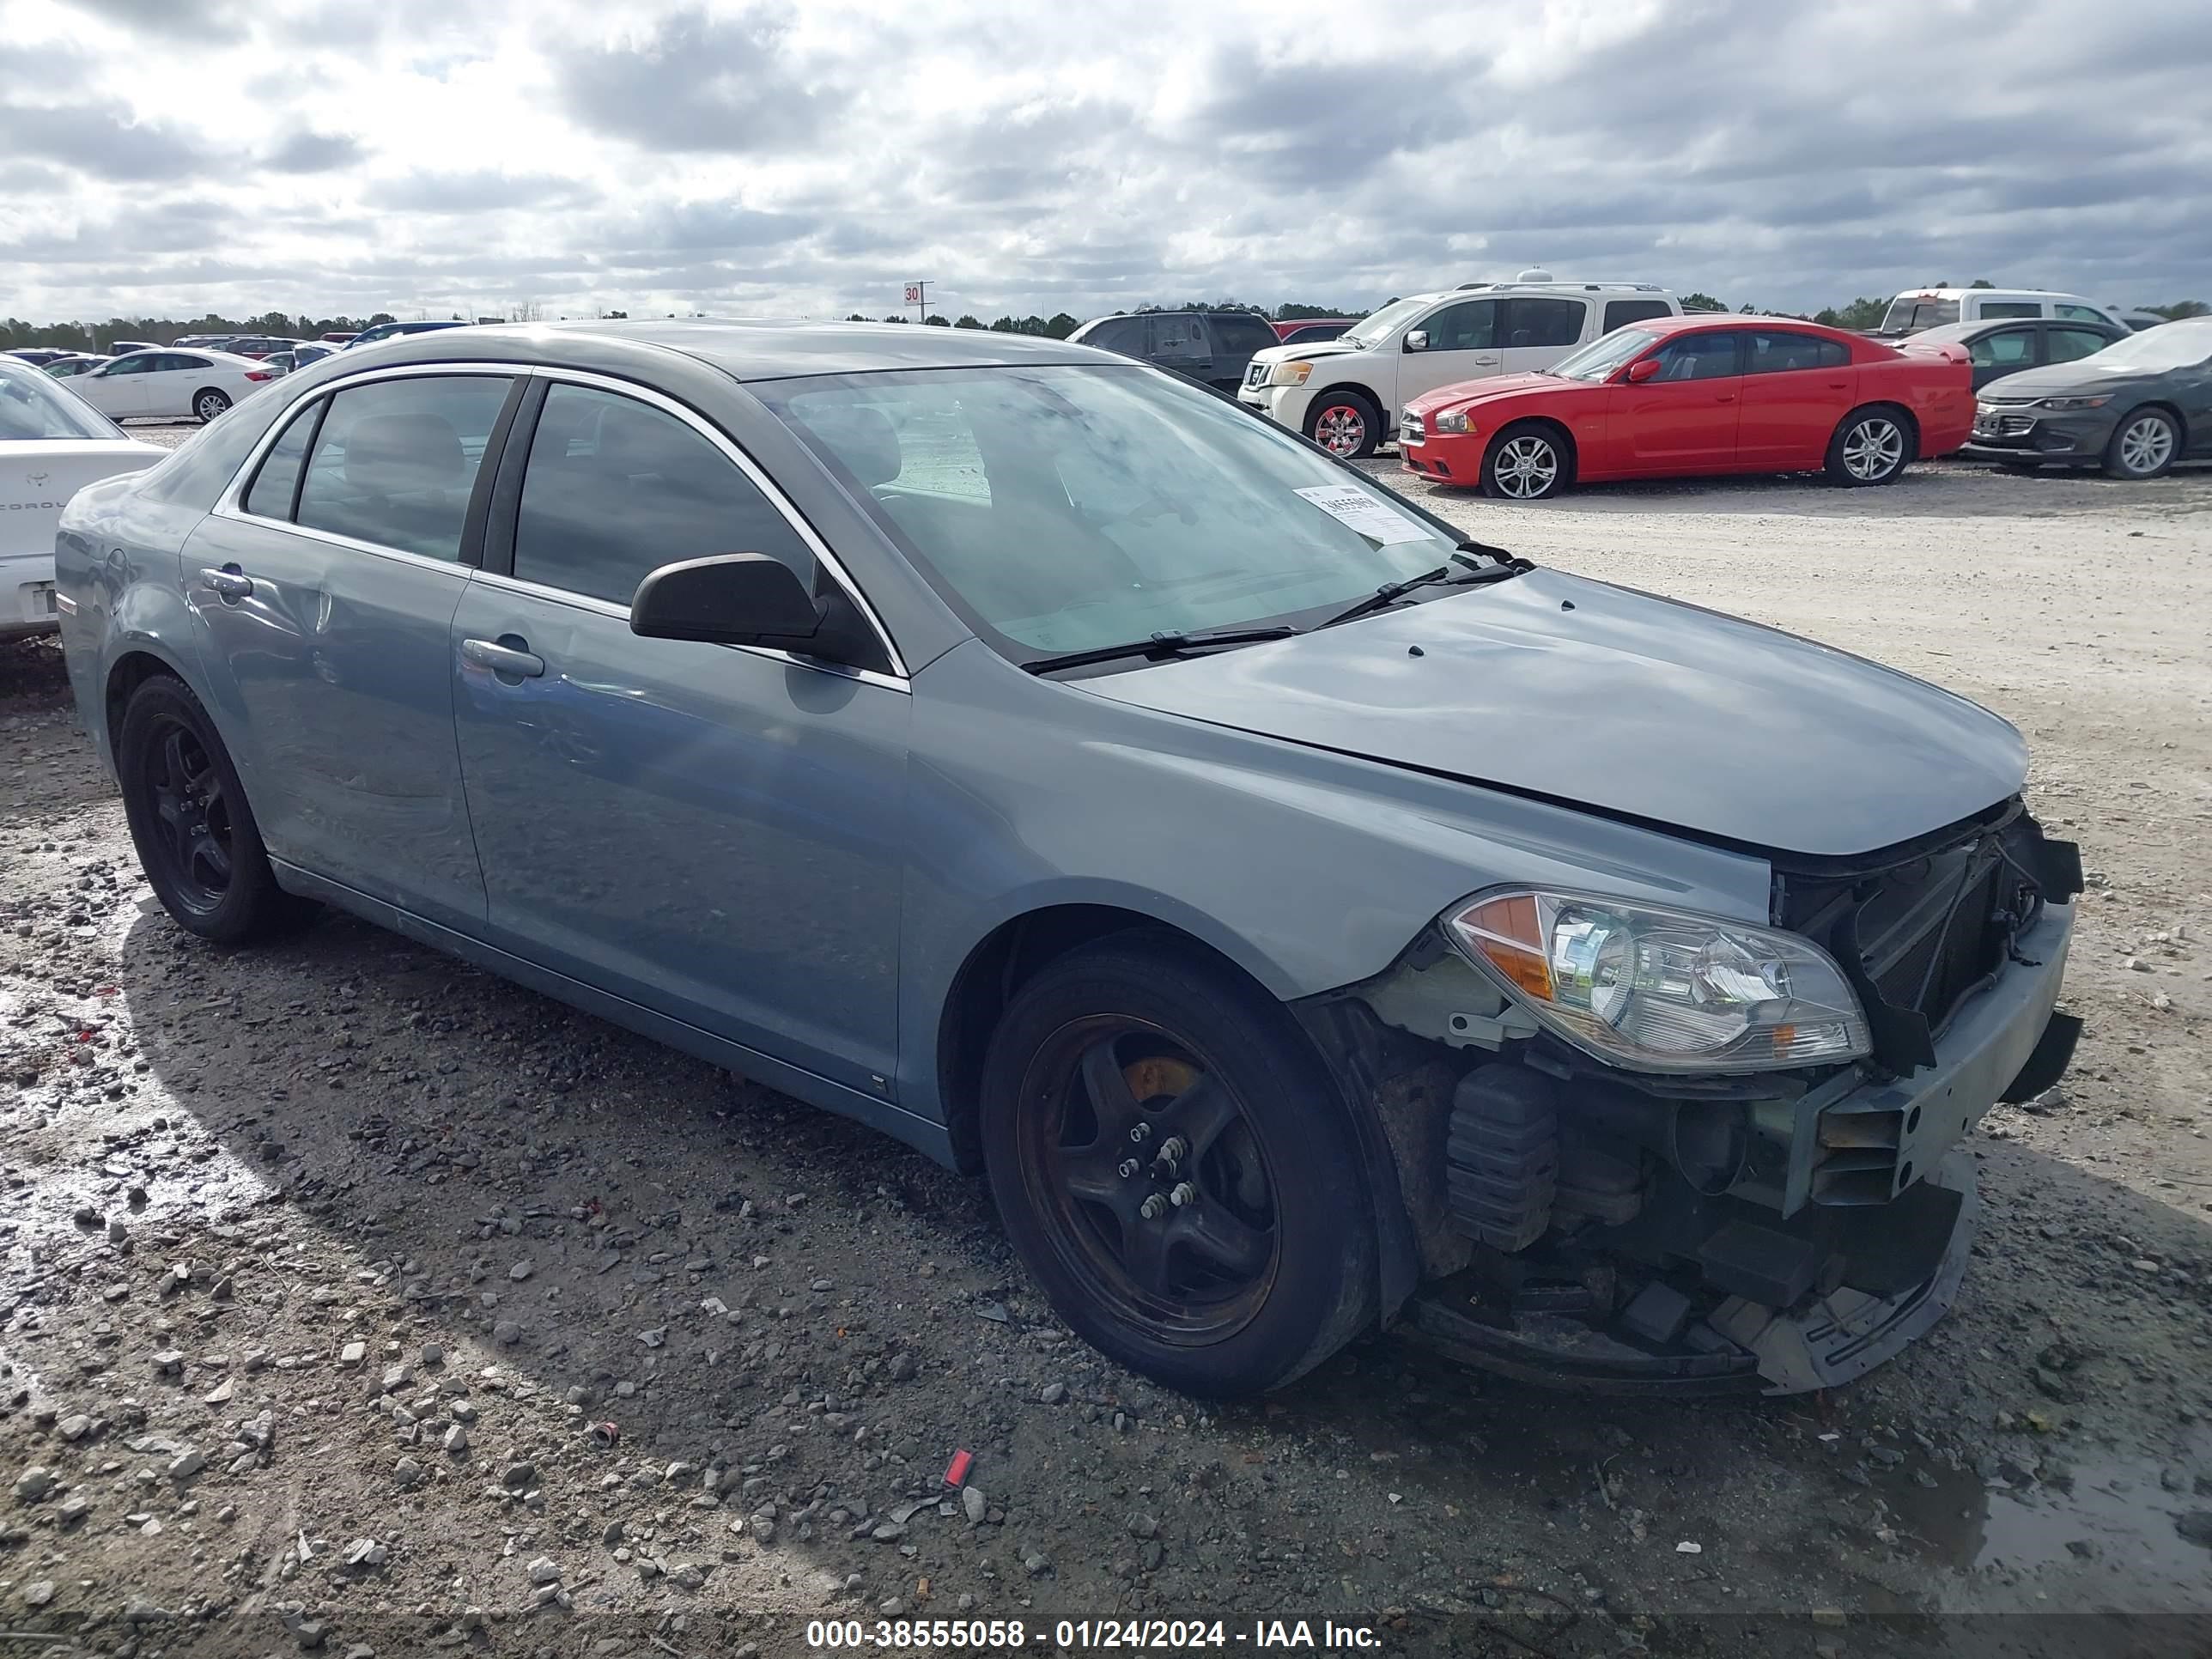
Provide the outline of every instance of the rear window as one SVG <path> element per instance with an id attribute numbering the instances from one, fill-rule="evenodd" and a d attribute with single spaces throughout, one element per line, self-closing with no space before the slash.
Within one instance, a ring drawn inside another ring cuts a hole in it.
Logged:
<path id="1" fill-rule="evenodd" d="M 1603 319 L 1604 331 L 1609 332 L 1614 329 L 1638 322 L 1674 314 L 1667 301 L 1657 300 L 1634 299 L 1611 301 L 1606 304 Z"/>

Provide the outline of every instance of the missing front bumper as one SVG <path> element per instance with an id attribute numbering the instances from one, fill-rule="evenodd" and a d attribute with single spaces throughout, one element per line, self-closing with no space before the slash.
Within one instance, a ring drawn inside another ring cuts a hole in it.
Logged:
<path id="1" fill-rule="evenodd" d="M 1740 1295 L 1683 1293 L 1655 1278 L 1597 1324 L 1574 1310 L 1571 1293 L 1554 1296 L 1547 1310 L 1540 1288 L 1509 1301 L 1475 1269 L 1423 1288 L 1407 1309 L 1408 1332 L 1452 1358 L 1523 1382 L 1591 1393 L 1621 1395 L 1793 1394 L 1849 1382 L 1887 1360 L 1930 1328 L 1950 1307 L 1963 1277 L 1978 1214 L 1972 1158 L 1961 1151 L 1948 1157 L 1924 1181 L 1919 1224 L 1893 1231 L 1881 1260 L 1863 1259 L 1846 1275 L 1875 1289 L 1845 1285 L 1808 1291 L 1783 1309 Z"/>

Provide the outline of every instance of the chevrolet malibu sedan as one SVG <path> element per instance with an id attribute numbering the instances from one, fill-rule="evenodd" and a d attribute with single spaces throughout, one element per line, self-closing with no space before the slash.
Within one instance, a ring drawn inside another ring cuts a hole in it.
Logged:
<path id="1" fill-rule="evenodd" d="M 217 350 L 151 348 L 113 357 L 108 363 L 76 379 L 74 389 L 112 421 L 144 418 L 170 421 L 189 418 L 210 422 L 237 403 L 280 376 L 256 360 Z"/>
<path id="2" fill-rule="evenodd" d="M 2186 319 L 2127 337 L 2079 361 L 2025 370 L 1990 382 L 1979 392 L 1969 453 L 1996 459 L 2008 469 L 2029 472 L 2045 464 L 2099 466 L 2112 477 L 2139 481 L 2158 477 L 2184 459 L 2212 459 L 2212 318 Z"/>
<path id="3" fill-rule="evenodd" d="M 181 929 L 234 947 L 346 910 L 866 1123 L 989 1182 L 1012 1243 L 1063 1317 L 1113 1358 L 1184 1390 L 1230 1395 L 1279 1387 L 1382 1323 L 1513 1375 L 1612 1388 L 1808 1389 L 1859 1375 L 1939 1318 L 1966 1267 L 1974 1196 L 1961 1139 L 1990 1103 L 2044 1089 L 2065 1066 L 2077 1024 L 2056 1012 L 2081 876 L 2022 805 L 2023 743 L 1996 715 L 1894 672 L 1761 627 L 1549 570 L 1476 543 L 1306 442 L 1170 374 L 1073 343 L 944 329 L 666 321 L 440 331 L 297 370 L 137 478 L 93 486 L 65 514 L 58 552 L 70 675 L 155 894 Z"/>
<path id="4" fill-rule="evenodd" d="M 158 447 L 134 441 L 40 368 L 11 356 L 0 355 L 0 643 L 57 631 L 59 614 L 53 567 L 54 532 L 63 508 L 76 490 L 88 482 L 145 467 L 167 454 Z"/>
<path id="5" fill-rule="evenodd" d="M 1846 486 L 1893 483 L 1912 460 L 1946 454 L 1965 443 L 1974 416 L 1972 372 L 1962 345 L 1896 348 L 1838 329 L 1759 317 L 1702 314 L 1649 320 L 1610 332 L 1548 370 L 1446 386 L 1410 402 L 1400 422 L 1401 464 L 1416 475 L 1516 501 L 1545 500 L 1581 482 L 1821 470 Z"/>

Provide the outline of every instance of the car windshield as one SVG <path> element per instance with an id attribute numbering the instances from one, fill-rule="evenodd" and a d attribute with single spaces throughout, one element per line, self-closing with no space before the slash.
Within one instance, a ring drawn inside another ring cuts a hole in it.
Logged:
<path id="1" fill-rule="evenodd" d="M 1417 298 L 1399 301 L 1386 306 L 1353 325 L 1340 337 L 1349 343 L 1364 347 L 1379 344 L 1424 309 L 1430 303 L 1429 300 Z"/>
<path id="2" fill-rule="evenodd" d="M 1396 497 L 1218 396 L 1141 368 L 1054 366 L 895 372 L 770 383 L 754 388 L 873 513 L 879 526 L 979 633 L 1021 659 L 1338 609 L 1382 585 L 1447 564 L 1460 538 Z"/>
<path id="3" fill-rule="evenodd" d="M 1647 331 L 1626 326 L 1610 332 L 1552 367 L 1547 373 L 1555 376 L 1592 382 L 1606 380 L 1618 368 L 1651 344 L 1657 337 Z"/>
<path id="4" fill-rule="evenodd" d="M 116 439 L 124 435 L 118 428 L 51 376 L 26 364 L 0 368 L 0 440 L 41 440 Z"/>
<path id="5" fill-rule="evenodd" d="M 2103 368 L 2124 368 L 2142 372 L 2159 372 L 2199 365 L 2212 360 L 2212 319 L 2172 323 L 2125 337 L 2082 361 Z"/>

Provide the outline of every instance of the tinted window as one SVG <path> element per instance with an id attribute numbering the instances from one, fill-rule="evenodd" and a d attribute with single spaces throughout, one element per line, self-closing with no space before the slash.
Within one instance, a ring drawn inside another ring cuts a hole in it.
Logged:
<path id="1" fill-rule="evenodd" d="M 1145 328 L 1143 319 L 1117 318 L 1102 320 L 1083 336 L 1081 343 L 1099 349 L 1135 356 L 1143 355 Z"/>
<path id="2" fill-rule="evenodd" d="M 1658 381 L 1701 380 L 1730 377 L 1740 374 L 1736 334 L 1729 331 L 1688 334 L 1670 341 L 1655 355 L 1662 366 L 1655 378 Z"/>
<path id="3" fill-rule="evenodd" d="M 2061 303 L 2054 306 L 2054 314 L 2058 318 L 2071 320 L 2100 322 L 2107 320 L 2102 313 L 2093 307 L 2078 304 Z"/>
<path id="4" fill-rule="evenodd" d="M 1496 345 L 1496 322 L 1498 302 L 1491 299 L 1449 305 L 1427 319 L 1419 325 L 1427 331 L 1431 350 L 1486 349 Z"/>
<path id="5" fill-rule="evenodd" d="M 1619 300 L 1607 302 L 1604 312 L 1603 323 L 1605 332 L 1635 322 L 1674 314 L 1667 302 L 1656 300 Z"/>
<path id="6" fill-rule="evenodd" d="M 627 605 L 645 574 L 666 563 L 734 552 L 759 552 L 783 560 L 811 582 L 816 564 L 811 553 L 777 509 L 726 455 L 684 421 L 629 398 L 558 384 L 549 392 L 532 445 L 520 501 L 513 574 L 520 579 Z"/>
<path id="7" fill-rule="evenodd" d="M 2111 337 L 2100 331 L 2053 325 L 2048 331 L 2050 361 L 2053 362 L 2072 362 L 2103 350 L 2111 343 Z"/>
<path id="8" fill-rule="evenodd" d="M 1146 355 L 1167 362 L 1184 361 L 1208 355 L 1202 328 L 1196 318 L 1187 314 L 1154 315 L 1146 319 L 1148 328 Z"/>
<path id="9" fill-rule="evenodd" d="M 1743 336 L 1746 355 L 1743 373 L 1753 374 L 1796 371 L 1840 367 L 1849 362 L 1849 349 L 1840 343 L 1796 331 L 1772 330 L 1751 331 Z"/>
<path id="10" fill-rule="evenodd" d="M 151 369 L 155 372 L 183 371 L 205 368 L 210 365 L 206 358 L 186 355 L 167 353 L 156 355 L 149 354 Z"/>
<path id="11" fill-rule="evenodd" d="M 1579 342 L 1588 312 L 1587 303 L 1578 300 L 1544 298 L 1516 298 L 1506 301 L 1505 345 L 1510 347 L 1555 348 L 1571 346 Z"/>
<path id="12" fill-rule="evenodd" d="M 2042 315 L 2041 304 L 2033 301 L 1984 301 L 1978 307 L 1979 316 L 1987 319 L 2034 318 Z"/>
<path id="13" fill-rule="evenodd" d="M 511 383 L 505 376 L 428 376 L 374 382 L 335 393 L 313 447 L 301 490 L 297 523 L 432 558 L 458 559 L 471 491 L 483 453 Z"/>
<path id="14" fill-rule="evenodd" d="M 320 400 L 313 400 L 294 419 L 266 455 L 240 503 L 246 512 L 272 519 L 289 520 L 292 515 L 294 498 L 302 465 L 321 405 Z"/>
<path id="15" fill-rule="evenodd" d="M 1259 318 L 1246 313 L 1214 313 L 1207 319 L 1220 349 L 1228 354 L 1243 356 L 1279 343 L 1274 330 Z"/>
<path id="16" fill-rule="evenodd" d="M 2007 329 L 1983 336 L 1969 345 L 1970 362 L 1977 368 L 2025 368 L 2034 364 L 2032 329 Z"/>

